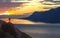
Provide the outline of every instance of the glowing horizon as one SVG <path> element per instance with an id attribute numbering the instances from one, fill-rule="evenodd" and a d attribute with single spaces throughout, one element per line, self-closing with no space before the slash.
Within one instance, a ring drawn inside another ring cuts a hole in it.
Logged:
<path id="1" fill-rule="evenodd" d="M 27 3 L 24 4 L 15 8 L 13 8 L 10 10 L 8 10 L 1 14 L 1 15 L 5 15 L 3 14 L 8 15 L 15 15 L 13 14 L 18 15 L 22 15 L 28 13 L 29 13 L 29 14 L 34 12 L 35 11 L 46 11 L 50 9 L 44 9 L 45 6 L 43 4 L 39 3 L 39 0 L 38 1 L 36 0 L 32 0 L 31 2 Z M 46 5 L 46 7 L 47 7 L 47 6 Z"/>
<path id="2" fill-rule="evenodd" d="M 48 7 L 56 8 L 56 6 L 47 6 L 49 5 L 46 6 L 41 3 L 39 3 L 39 0 L 37 1 L 38 0 L 34 0 L 28 3 L 25 3 L 20 6 L 14 8 L 14 7 L 8 10 L 6 10 L 2 13 L 0 13 L 0 15 L 23 15 L 27 14 L 25 15 L 31 14 L 36 11 L 47 11 L 51 9 L 51 8 Z M 34 24 L 36 23 L 28 20 L 24 20 L 20 19 L 22 20 L 16 19 L 15 19 L 11 21 L 12 23 L 25 24 Z M 48 9 L 43 9 L 45 8 L 50 8 Z M 4 20 L 7 21 L 9 20 Z M 41 23 L 41 22 L 40 21 L 40 23 Z"/>
<path id="3" fill-rule="evenodd" d="M 32 0 L 0 0 L 0 2 L 30 2 L 34 0 Z M 55 1 L 60 1 L 60 0 L 52 0 Z M 38 0 L 41 1 L 46 1 L 44 0 Z M 46 0 L 49 1 L 51 0 Z"/>
<path id="4" fill-rule="evenodd" d="M 17 7 L 13 8 L 9 9 L 11 10 L 6 10 L 6 11 L 0 14 L 1 15 L 23 15 L 27 13 L 29 13 L 29 14 L 34 12 L 35 11 L 46 11 L 51 9 L 49 7 L 51 7 L 55 8 L 57 6 L 47 6 L 49 5 L 46 6 L 41 3 L 38 2 L 41 0 L 36 1 L 38 0 L 33 0 L 29 2 L 21 5 Z M 45 9 L 43 8 L 48 8 L 47 7 L 50 9 Z M 49 3 L 51 3 L 50 1 Z"/>

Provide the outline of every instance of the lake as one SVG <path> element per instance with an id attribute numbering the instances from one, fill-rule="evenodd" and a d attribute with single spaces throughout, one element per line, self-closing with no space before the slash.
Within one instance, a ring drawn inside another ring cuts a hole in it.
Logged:
<path id="1" fill-rule="evenodd" d="M 15 24 L 15 27 L 19 29 L 21 31 L 26 33 L 32 37 L 33 38 L 60 38 L 60 24 Z"/>

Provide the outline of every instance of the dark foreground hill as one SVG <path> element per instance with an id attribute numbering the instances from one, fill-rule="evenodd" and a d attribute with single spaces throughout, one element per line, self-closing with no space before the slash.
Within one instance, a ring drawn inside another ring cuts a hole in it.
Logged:
<path id="1" fill-rule="evenodd" d="M 0 38 L 32 38 L 32 37 L 25 33 L 14 27 L 14 24 L 10 23 L 11 22 L 7 23 L 1 20 L 0 21 Z"/>
<path id="2" fill-rule="evenodd" d="M 32 21 L 36 22 L 40 22 L 53 23 L 60 23 L 60 7 L 57 8 L 53 9 L 52 9 L 48 11 L 42 12 L 38 12 L 38 11 L 33 13 L 30 17 L 24 18 L 23 19 L 31 20 Z"/>

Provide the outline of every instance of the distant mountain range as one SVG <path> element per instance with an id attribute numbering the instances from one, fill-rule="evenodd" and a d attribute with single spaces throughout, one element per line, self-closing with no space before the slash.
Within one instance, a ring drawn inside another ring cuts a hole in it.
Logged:
<path id="1" fill-rule="evenodd" d="M 52 23 L 60 23 L 60 7 L 57 8 L 53 9 L 52 9 L 48 11 L 42 12 L 38 11 L 34 12 L 31 16 L 26 18 L 21 18 L 23 19 L 32 20 L 30 21 L 39 22 Z"/>

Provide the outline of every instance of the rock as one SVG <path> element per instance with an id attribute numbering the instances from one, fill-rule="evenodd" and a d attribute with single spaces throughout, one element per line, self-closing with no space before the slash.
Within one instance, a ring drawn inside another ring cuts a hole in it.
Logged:
<path id="1" fill-rule="evenodd" d="M 20 31 L 20 30 L 13 26 L 15 25 L 13 24 L 9 22 L 10 23 L 6 23 L 5 21 L 0 20 L 0 26 L 1 24 L 0 29 L 0 38 L 32 38 L 32 37 L 25 33 Z"/>

